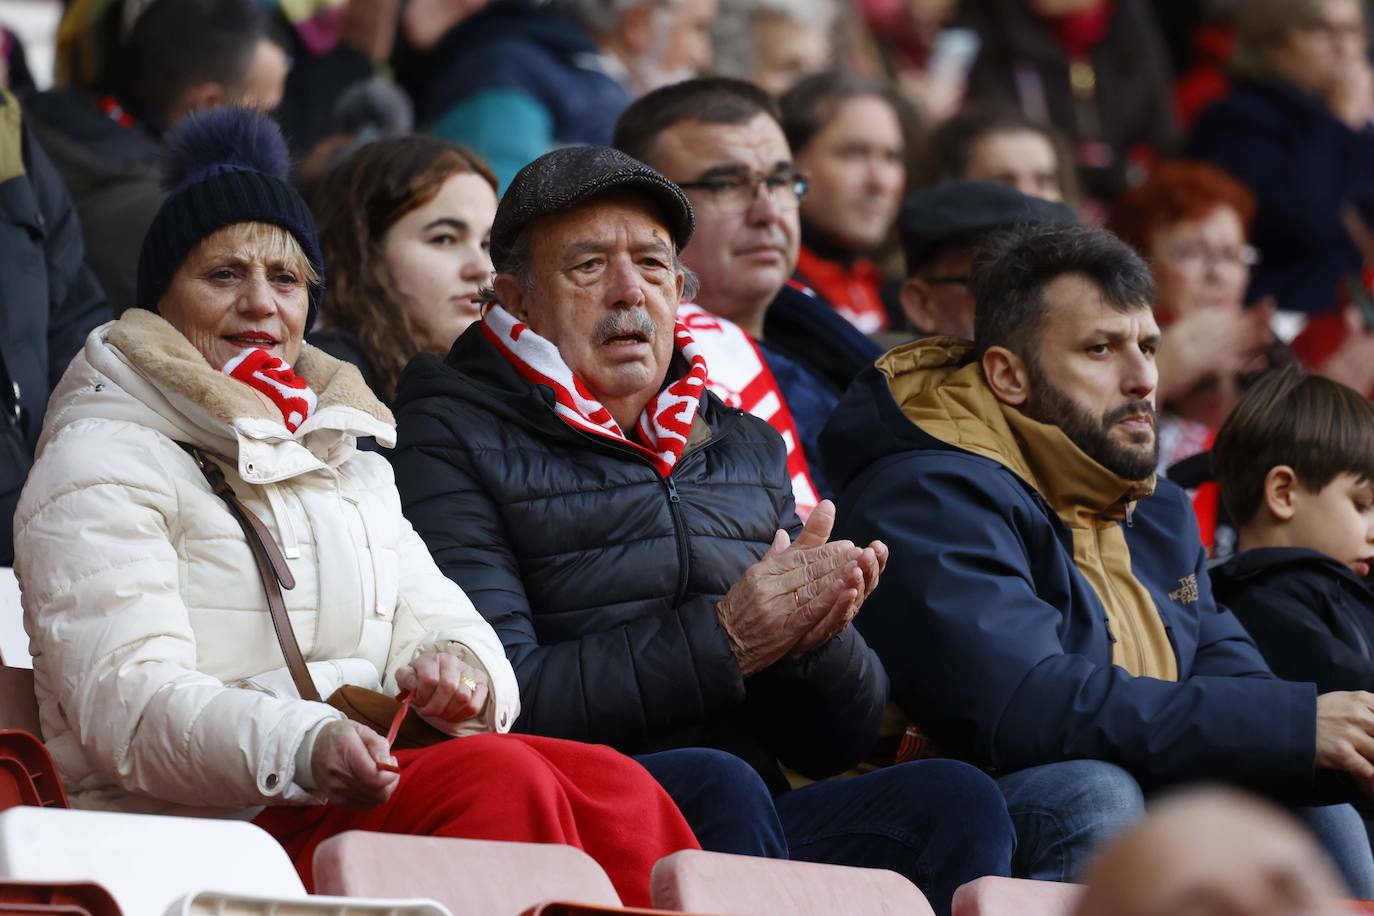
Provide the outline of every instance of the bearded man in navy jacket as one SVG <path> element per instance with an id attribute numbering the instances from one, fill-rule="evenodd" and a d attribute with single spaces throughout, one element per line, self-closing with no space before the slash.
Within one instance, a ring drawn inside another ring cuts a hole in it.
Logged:
<path id="1" fill-rule="evenodd" d="M 998 778 L 1019 833 L 1013 874 L 1070 881 L 1099 841 L 1139 817 L 1144 792 L 1197 779 L 1237 783 L 1297 804 L 1346 798 L 1354 789 L 1341 770 L 1367 789 L 1374 774 L 1374 693 L 1318 693 L 1314 685 L 1276 680 L 1241 625 L 1212 599 L 1204 552 L 1186 494 L 1155 474 L 1157 455 L 1154 290 L 1149 269 L 1129 247 L 1101 229 L 1039 227 L 1019 230 L 984 250 L 972 272 L 976 339 L 931 338 L 893 349 L 855 382 L 822 436 L 825 459 L 841 495 L 837 533 L 853 539 L 881 538 L 891 549 L 891 563 L 855 624 L 885 663 L 896 703 L 943 752 L 981 765 Z M 1348 804 L 1298 808 L 1339 862 L 1357 895 L 1374 893 L 1374 861 L 1359 818 Z"/>

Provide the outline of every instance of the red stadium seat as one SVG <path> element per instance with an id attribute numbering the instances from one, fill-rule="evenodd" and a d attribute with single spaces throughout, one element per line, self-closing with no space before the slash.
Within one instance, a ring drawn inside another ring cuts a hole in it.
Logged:
<path id="1" fill-rule="evenodd" d="M 72 916 L 121 916 L 122 911 L 108 891 L 95 883 L 64 883 L 60 884 L 29 882 L 1 881 L 0 886 L 0 916 L 23 914 L 62 914 Z"/>
<path id="2" fill-rule="evenodd" d="M 68 802 L 55 766 L 44 745 L 27 731 L 0 729 L 0 811 L 19 805 L 67 808 Z"/>
<path id="3" fill-rule="evenodd" d="M 1075 884 L 993 877 L 985 877 L 965 884 L 956 891 L 952 904 L 952 916 L 1071 916 L 1083 891 L 1083 885 Z"/>
<path id="4" fill-rule="evenodd" d="M 654 905 L 666 910 L 728 913 L 746 916 L 786 913 L 796 916 L 829 916 L 834 913 L 905 914 L 912 916 L 932 916 L 933 911 L 921 892 L 905 878 L 892 871 L 768 859 L 684 849 L 663 858 L 654 867 L 651 884 Z"/>
<path id="5" fill-rule="evenodd" d="M 495 916 L 516 916 L 552 900 L 577 900 L 589 905 L 619 907 L 621 901 L 601 867 L 588 854 L 569 846 L 411 836 L 350 831 L 327 840 L 316 849 L 313 866 L 317 893 L 357 897 L 422 896 L 432 898 L 459 913 L 480 913 Z"/>

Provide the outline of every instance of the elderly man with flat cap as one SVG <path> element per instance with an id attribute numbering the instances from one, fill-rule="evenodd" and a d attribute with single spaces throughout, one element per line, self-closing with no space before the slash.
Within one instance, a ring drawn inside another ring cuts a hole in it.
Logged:
<path id="1" fill-rule="evenodd" d="M 925 761 L 791 789 L 784 767 L 798 783 L 831 777 L 864 759 L 877 737 L 889 686 L 884 669 L 850 623 L 877 582 L 888 555 L 885 545 L 829 541 L 834 509 L 822 502 L 803 529 L 795 515 L 783 441 L 766 422 L 726 406 L 708 391 L 709 367 L 675 311 L 694 281 L 677 257 L 695 228 L 691 206 L 679 188 L 652 169 L 610 148 L 580 147 L 551 151 L 519 172 L 500 204 L 492 230 L 493 286 L 483 320 L 460 337 L 447 357 L 421 356 L 406 369 L 396 392 L 400 440 L 394 461 L 406 513 L 446 574 L 461 584 L 501 637 L 521 685 L 522 713 L 515 730 L 607 744 L 637 755 L 679 803 L 706 848 L 893 869 L 915 880 L 942 913 L 960 882 L 1007 870 L 1013 835 L 1000 794 L 983 773 L 951 761 Z M 662 766 L 654 752 L 696 746 L 716 765 L 739 758 L 748 782 L 773 797 L 761 817 L 781 840 L 775 850 L 740 849 L 726 800 L 705 799 L 700 773 Z"/>
<path id="2" fill-rule="evenodd" d="M 1023 225 L 1070 226 L 1078 223 L 1074 212 L 1064 204 L 1026 195 L 1007 185 L 989 182 L 953 181 L 911 194 L 904 202 L 896 222 L 905 257 L 907 275 L 900 292 L 900 304 L 912 328 L 925 335 L 973 339 L 974 302 L 968 287 L 970 270 L 979 248 L 995 234 Z"/>

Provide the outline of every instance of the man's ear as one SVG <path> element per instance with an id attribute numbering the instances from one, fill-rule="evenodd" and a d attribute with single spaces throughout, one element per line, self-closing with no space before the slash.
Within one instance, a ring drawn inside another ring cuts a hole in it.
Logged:
<path id="1" fill-rule="evenodd" d="M 920 276 L 907 277 L 900 288 L 899 299 L 902 310 L 911 326 L 920 331 L 931 334 L 939 334 L 944 333 L 940 327 L 939 316 L 935 314 L 934 303 L 929 285 Z"/>
<path id="2" fill-rule="evenodd" d="M 999 346 L 991 346 L 985 352 L 981 361 L 985 378 L 989 387 L 1000 401 L 1011 406 L 1019 407 L 1026 403 L 1030 394 L 1030 376 L 1023 358 L 1007 349 Z"/>
<path id="3" fill-rule="evenodd" d="M 1279 465 L 1270 469 L 1264 480 L 1261 510 L 1266 511 L 1277 521 L 1287 521 L 1293 518 L 1299 496 L 1300 483 L 1292 467 L 1285 465 Z"/>
<path id="4" fill-rule="evenodd" d="M 506 273 L 497 273 L 493 280 L 493 287 L 502 306 L 518 319 L 528 322 L 529 318 L 525 296 L 525 291 L 515 275 Z"/>

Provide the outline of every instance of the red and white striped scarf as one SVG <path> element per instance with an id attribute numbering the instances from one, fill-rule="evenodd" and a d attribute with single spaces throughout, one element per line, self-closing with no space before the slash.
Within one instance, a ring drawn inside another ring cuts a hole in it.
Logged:
<path id="1" fill-rule="evenodd" d="M 555 412 L 563 421 L 580 430 L 624 443 L 644 454 L 663 477 L 667 477 L 685 449 L 695 416 L 706 390 L 707 367 L 700 349 L 680 320 L 674 327 L 674 348 L 690 366 L 686 374 L 662 389 L 648 402 L 635 427 L 639 442 L 627 437 L 609 411 L 589 391 L 581 378 L 566 365 L 557 348 L 499 305 L 490 306 L 483 317 L 482 333 L 528 382 L 550 387 L 555 395 Z"/>
<path id="2" fill-rule="evenodd" d="M 280 411 L 287 429 L 294 433 L 313 411 L 317 404 L 317 397 L 303 378 L 295 374 L 291 366 L 264 349 L 250 349 L 226 362 L 221 371 L 225 374 L 250 386 L 268 398 Z"/>

